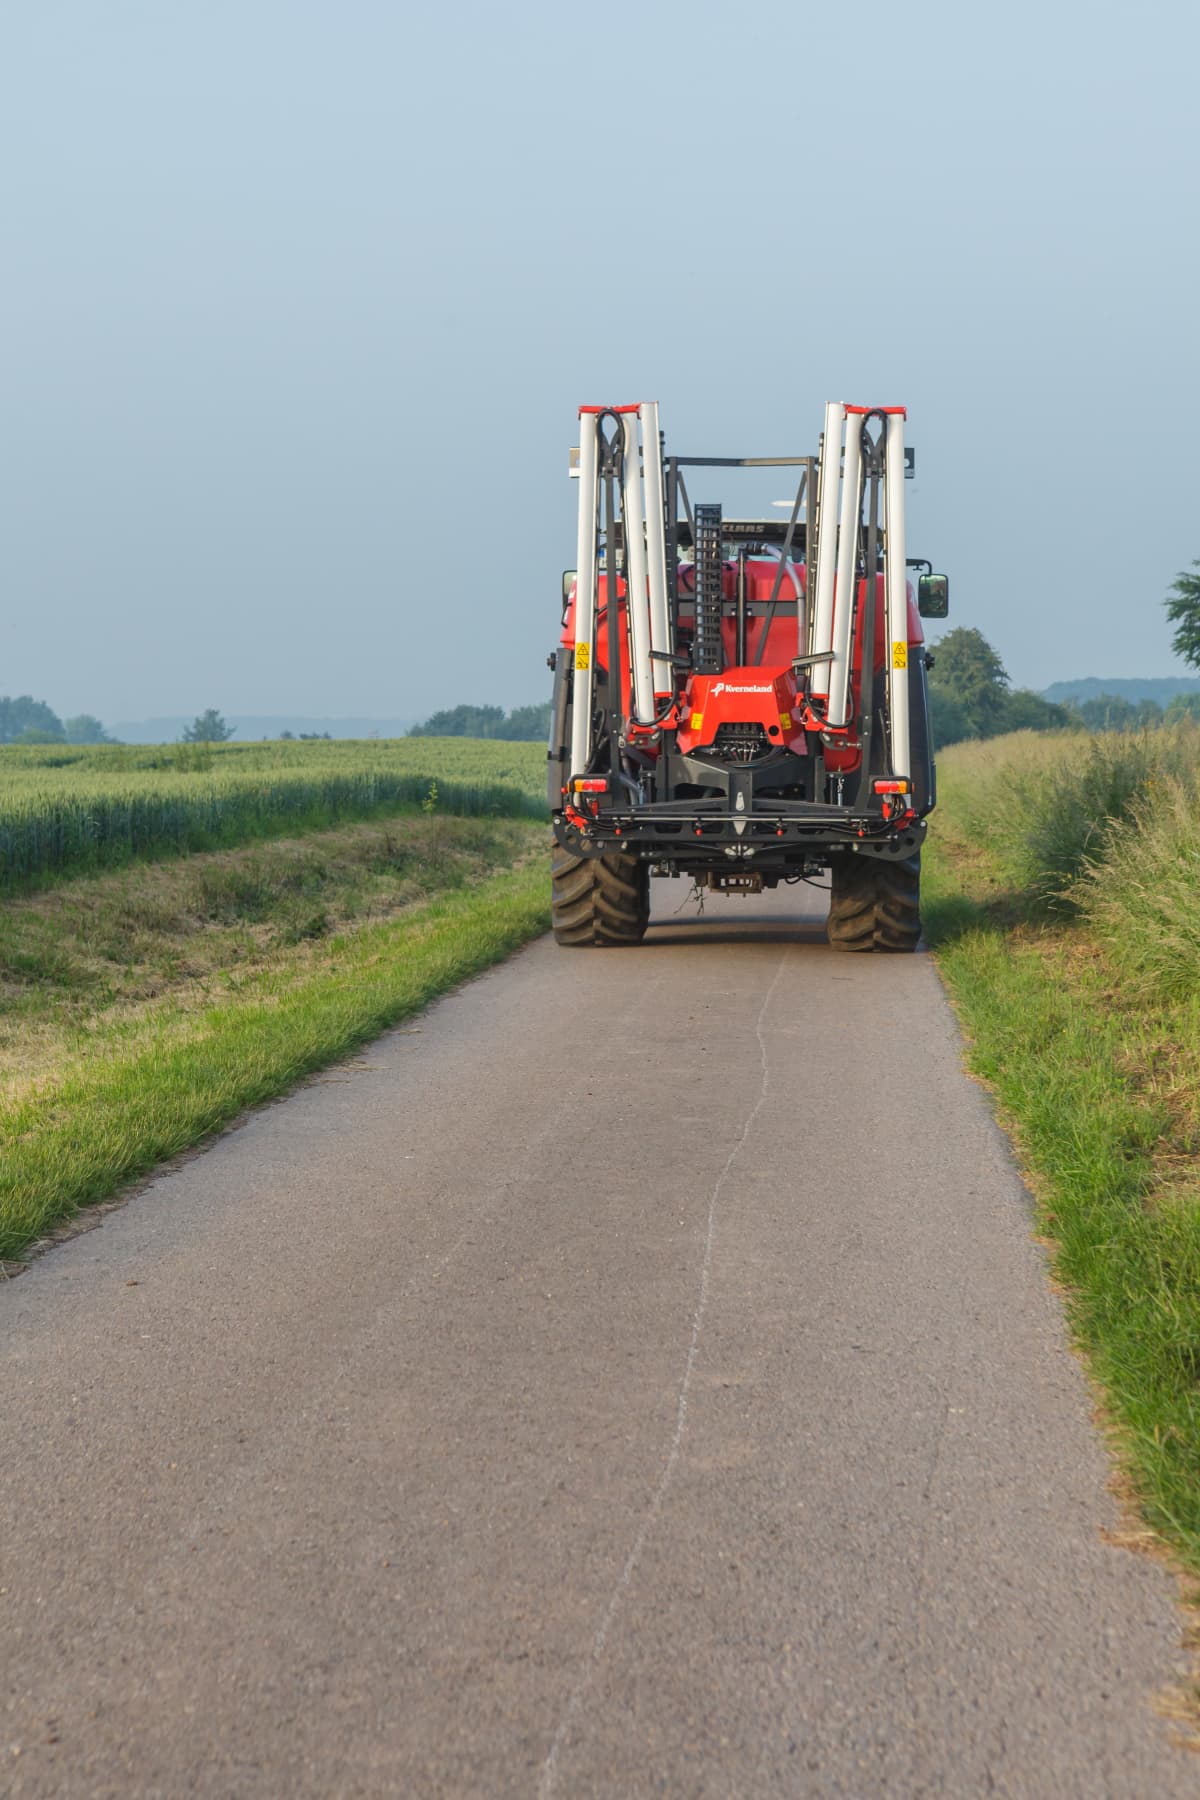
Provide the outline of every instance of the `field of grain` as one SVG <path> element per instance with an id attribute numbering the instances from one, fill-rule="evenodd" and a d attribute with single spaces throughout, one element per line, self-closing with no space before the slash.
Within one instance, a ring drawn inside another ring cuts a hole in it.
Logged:
<path id="1" fill-rule="evenodd" d="M 416 810 L 468 817 L 544 817 L 545 753 L 541 745 L 478 740 L 414 738 L 397 740 L 234 743 L 214 747 L 192 745 L 0 748 L 0 891 L 20 891 L 63 876 Z"/>

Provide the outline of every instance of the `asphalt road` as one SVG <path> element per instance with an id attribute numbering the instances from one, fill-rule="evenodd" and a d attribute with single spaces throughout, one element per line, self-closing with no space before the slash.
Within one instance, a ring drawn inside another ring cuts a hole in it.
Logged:
<path id="1" fill-rule="evenodd" d="M 37 1796 L 698 1795 L 1163 1797 L 1200 1794 L 1200 1761 L 1173 1747 L 1152 1702 L 1182 1666 L 1172 1584 L 1164 1571 L 1101 1540 L 1116 1516 L 1084 1379 L 1068 1348 L 1022 1189 L 981 1094 L 962 1073 L 956 1029 L 928 958 L 853 958 L 826 950 L 812 891 L 710 902 L 701 921 L 678 913 L 683 887 L 662 883 L 648 943 L 637 951 L 562 952 L 544 940 L 284 1103 L 264 1110 L 0 1291 L 0 1793 Z"/>

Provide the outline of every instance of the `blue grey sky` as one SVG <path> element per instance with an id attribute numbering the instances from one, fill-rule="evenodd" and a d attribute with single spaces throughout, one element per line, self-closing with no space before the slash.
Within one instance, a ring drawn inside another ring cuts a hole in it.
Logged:
<path id="1" fill-rule="evenodd" d="M 110 720 L 196 710 L 417 716 L 460 700 L 517 704 L 544 696 L 561 567 L 573 559 L 575 490 L 564 474 L 578 403 L 658 398 L 669 449 L 697 454 L 810 452 L 827 398 L 908 406 L 919 469 L 910 504 L 909 547 L 951 573 L 954 622 L 980 627 L 1023 686 L 1071 676 L 1178 674 L 1161 601 L 1176 572 L 1200 555 L 1196 318 L 1200 210 L 1194 89 L 1200 10 L 1182 0 L 970 8 L 938 3 L 551 4 L 404 6 L 369 0 L 12 0 L 0 9 L 0 215 L 4 244 L 0 688 Z"/>

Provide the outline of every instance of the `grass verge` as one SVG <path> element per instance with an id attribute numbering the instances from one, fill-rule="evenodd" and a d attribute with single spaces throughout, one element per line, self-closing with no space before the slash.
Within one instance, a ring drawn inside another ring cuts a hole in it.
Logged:
<path id="1" fill-rule="evenodd" d="M 1064 1285 L 1072 1328 L 1103 1391 L 1114 1442 L 1146 1520 L 1193 1572 L 1200 1573 L 1200 1125 L 1200 1015 L 1195 988 L 1177 983 L 1153 987 L 1111 951 L 1112 921 L 1100 931 L 1068 893 L 1013 883 L 1012 831 L 991 836 L 982 828 L 966 762 L 946 757 L 945 812 L 939 814 L 926 859 L 925 930 L 968 1036 L 970 1067 L 992 1087 L 1037 1199 L 1039 1227 L 1052 1246 L 1055 1273 Z M 1102 880 L 1107 857 L 1128 857 L 1142 816 L 1124 795 L 1121 832 L 1110 830 L 1114 814 L 1092 821 L 1098 854 L 1080 864 L 1085 884 Z M 1015 746 L 1008 793 L 1016 792 L 1028 746 Z M 1003 743 L 988 747 L 1002 786 Z M 1045 808 L 1032 823 L 1042 829 Z"/>
<path id="2" fill-rule="evenodd" d="M 231 1120 L 247 1107 L 281 1094 L 301 1078 L 344 1055 L 545 929 L 549 921 L 543 830 L 509 826 L 522 833 L 524 860 L 472 886 L 411 902 L 396 917 L 350 926 L 318 941 L 284 942 L 222 977 L 216 993 L 186 981 L 171 986 L 148 1005 L 108 1008 L 72 1024 L 74 1050 L 31 1088 L 12 1087 L 0 1109 L 0 1257 L 10 1258 L 78 1207 L 104 1198 Z"/>

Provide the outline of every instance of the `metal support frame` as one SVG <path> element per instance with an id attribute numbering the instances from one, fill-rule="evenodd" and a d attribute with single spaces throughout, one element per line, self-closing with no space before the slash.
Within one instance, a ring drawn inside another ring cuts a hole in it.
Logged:
<path id="1" fill-rule="evenodd" d="M 805 460 L 795 496 L 765 617 L 753 666 L 761 665 L 776 612 L 784 574 L 791 565 L 796 595 L 797 617 L 797 658 L 803 656 L 807 650 L 807 633 L 799 571 L 791 562 L 791 555 L 799 514 L 807 496 L 813 493 L 814 458 Z"/>
<path id="2" fill-rule="evenodd" d="M 695 559 L 695 629 L 690 665 L 697 674 L 716 675 L 725 667 L 723 620 L 733 614 L 737 666 L 762 665 L 775 618 L 792 608 L 781 596 L 789 573 L 796 591 L 796 675 L 805 674 L 809 702 L 835 743 L 859 741 L 860 761 L 842 804 L 842 778 L 836 784 L 836 807 L 826 805 L 822 735 L 811 731 L 801 783 L 810 800 L 768 805 L 783 840 L 849 829 L 850 816 L 887 836 L 886 813 L 874 795 L 877 775 L 910 779 L 907 562 L 904 523 L 904 411 L 828 404 L 819 457 L 665 457 L 655 402 L 626 407 L 582 408 L 570 772 L 610 772 L 613 792 L 635 800 L 632 814 L 621 803 L 604 813 L 644 842 L 656 838 L 656 827 L 704 815 L 706 838 L 733 805 L 732 793 L 721 802 L 668 800 L 679 759 L 672 732 L 657 736 L 679 695 L 680 545 L 691 541 Z M 692 505 L 683 474 L 692 468 L 800 468 L 800 476 L 781 544 L 781 522 L 724 520 L 721 505 Z M 769 600 L 750 602 L 746 557 L 768 546 L 780 551 Z M 756 778 L 732 762 L 726 774 L 753 811 Z M 726 546 L 737 548 L 736 598 L 732 606 L 723 597 Z M 876 642 L 881 587 L 886 655 L 880 672 Z M 662 747 L 657 765 L 636 734 L 639 728 Z M 858 640 L 861 644 L 857 709 L 850 689 Z M 607 626 L 605 667 L 597 666 L 597 634 Z M 798 541 L 807 567 L 804 593 L 793 552 Z M 625 621 L 629 658 L 619 653 Z M 883 699 L 874 696 L 882 672 Z"/>

